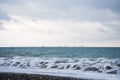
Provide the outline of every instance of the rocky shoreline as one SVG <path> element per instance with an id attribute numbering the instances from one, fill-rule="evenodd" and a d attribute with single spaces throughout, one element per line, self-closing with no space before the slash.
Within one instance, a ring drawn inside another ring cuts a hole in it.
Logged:
<path id="1" fill-rule="evenodd" d="M 88 79 L 83 79 L 70 77 L 54 76 L 50 75 L 33 74 L 20 73 L 16 73 L 4 72 L 0 72 L 0 80 L 88 80 Z M 89 80 L 91 80 L 93 79 L 89 79 Z"/>

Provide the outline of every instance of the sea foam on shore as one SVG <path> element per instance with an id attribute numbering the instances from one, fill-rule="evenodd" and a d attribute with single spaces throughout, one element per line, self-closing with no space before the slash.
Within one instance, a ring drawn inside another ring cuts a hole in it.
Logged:
<path id="1" fill-rule="evenodd" d="M 47 58 L 31 57 L 20 57 L 16 56 L 18 57 L 0 57 L 0 68 L 4 67 L 9 68 L 11 67 L 16 68 L 34 69 L 48 69 L 63 70 L 77 70 L 87 72 L 89 71 L 101 73 L 115 74 L 119 74 L 120 72 L 120 59 L 118 58 L 113 59 L 105 58 Z"/>
<path id="2" fill-rule="evenodd" d="M 120 59 L 118 58 L 113 59 L 105 58 L 48 58 L 30 57 L 22 57 L 19 56 L 15 57 L 0 57 L 0 72 L 21 73 L 26 73 L 31 74 L 29 73 L 36 74 L 43 74 L 47 75 L 62 76 L 73 77 L 75 78 L 96 79 L 94 80 L 98 79 L 103 80 L 101 79 L 110 80 L 119 80 L 120 78 Z"/>

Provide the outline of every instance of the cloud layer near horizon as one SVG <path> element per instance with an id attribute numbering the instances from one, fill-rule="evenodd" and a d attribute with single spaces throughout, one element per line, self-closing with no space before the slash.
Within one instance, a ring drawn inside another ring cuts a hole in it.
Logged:
<path id="1" fill-rule="evenodd" d="M 108 0 L 104 1 L 92 0 L 63 0 L 33 0 L 11 0 L 13 1 L 5 0 L 1 0 L 0 3 L 0 46 L 39 46 L 43 45 L 48 46 L 61 46 L 65 45 L 72 46 L 78 46 L 82 45 L 89 46 L 120 46 L 120 32 L 119 34 L 120 28 L 120 8 L 118 3 L 120 2 L 119 0 Z"/>

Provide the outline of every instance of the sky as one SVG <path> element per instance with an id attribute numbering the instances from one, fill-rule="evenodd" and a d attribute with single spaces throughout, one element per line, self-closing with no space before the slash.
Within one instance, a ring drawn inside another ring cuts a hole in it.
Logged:
<path id="1" fill-rule="evenodd" d="M 120 47 L 120 4 L 119 6 L 120 0 L 0 0 L 0 46 L 4 46 L 2 47 L 9 46 L 79 46 L 98 47 Z"/>

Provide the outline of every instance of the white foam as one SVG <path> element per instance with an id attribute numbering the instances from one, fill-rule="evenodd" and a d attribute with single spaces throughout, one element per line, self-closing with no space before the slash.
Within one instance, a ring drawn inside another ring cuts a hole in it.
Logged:
<path id="1" fill-rule="evenodd" d="M 48 58 L 50 59 L 45 58 L 31 57 L 21 57 L 17 56 L 17 57 L 10 58 L 4 57 L 0 57 L 0 67 L 12 67 L 27 68 L 35 68 L 42 69 L 44 68 L 49 69 L 53 68 L 51 69 L 61 69 L 80 70 L 84 71 L 87 67 L 92 67 L 92 68 L 94 67 L 100 70 L 97 71 L 102 72 L 107 72 L 107 70 L 111 69 L 115 69 L 119 71 L 120 70 L 120 66 L 117 65 L 120 65 L 119 60 L 120 62 L 120 59 L 116 58 L 118 59 L 114 59 L 100 58 L 77 58 L 79 59 L 75 58 L 77 59 L 73 58 L 75 59 L 67 58 Z M 93 70 L 88 70 L 91 71 Z"/>
<path id="2" fill-rule="evenodd" d="M 43 73 L 53 75 L 59 75 L 63 76 L 67 75 L 72 76 L 72 74 L 74 74 L 73 77 L 82 77 L 82 75 L 85 79 L 87 74 L 88 77 L 86 78 L 92 78 L 93 76 L 94 80 L 96 77 L 94 76 L 97 76 L 98 80 L 102 76 L 106 76 L 108 80 L 109 80 L 109 77 L 111 77 L 115 78 L 120 77 L 120 60 L 119 58 L 115 59 L 101 58 L 47 58 L 31 57 L 22 57 L 18 56 L 16 57 L 9 58 L 5 57 L 0 57 L 0 72 L 17 72 L 15 71 L 20 72 L 26 72 L 30 73 L 32 70 L 32 73 L 41 73 L 39 74 Z M 92 75 L 91 74 L 92 72 Z"/>

